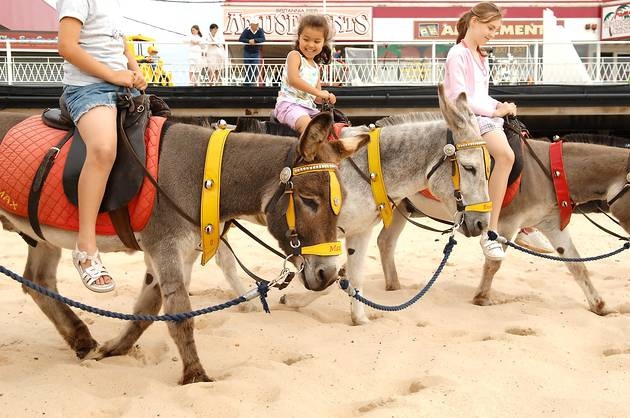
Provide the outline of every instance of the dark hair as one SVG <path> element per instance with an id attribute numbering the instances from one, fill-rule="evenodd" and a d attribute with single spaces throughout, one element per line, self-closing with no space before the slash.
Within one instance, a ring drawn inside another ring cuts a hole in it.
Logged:
<path id="1" fill-rule="evenodd" d="M 211 30 L 216 28 L 217 29 L 218 29 L 218 25 L 216 23 L 212 23 L 209 28 Z"/>
<path id="2" fill-rule="evenodd" d="M 493 3 L 489 2 L 483 2 L 477 4 L 467 12 L 461 16 L 457 23 L 457 27 L 458 35 L 456 43 L 459 43 L 465 36 L 470 24 L 472 17 L 476 17 L 481 23 L 487 23 L 502 18 L 503 14 L 501 9 Z"/>
<path id="3" fill-rule="evenodd" d="M 198 25 L 197 26 L 196 24 L 191 26 L 191 31 L 193 28 L 196 29 L 199 37 L 202 37 L 202 34 Z"/>
<path id="4" fill-rule="evenodd" d="M 305 15 L 301 17 L 298 25 L 297 38 L 295 45 L 295 49 L 302 54 L 299 48 L 299 38 L 305 28 L 310 27 L 322 30 L 324 35 L 324 44 L 322 50 L 318 55 L 314 57 L 314 61 L 318 64 L 329 64 L 331 60 L 331 51 L 330 42 L 332 38 L 332 30 L 328 18 L 323 15 Z"/>

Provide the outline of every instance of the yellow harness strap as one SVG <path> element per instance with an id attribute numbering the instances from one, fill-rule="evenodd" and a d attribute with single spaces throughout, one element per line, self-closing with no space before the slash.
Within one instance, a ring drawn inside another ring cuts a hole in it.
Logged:
<path id="1" fill-rule="evenodd" d="M 231 130 L 229 129 L 216 129 L 210 137 L 206 152 L 206 156 L 204 170 L 203 184 L 201 196 L 201 221 L 202 253 L 201 264 L 205 265 L 207 261 L 213 257 L 217 250 L 219 244 L 220 208 L 220 180 L 222 159 L 225 142 Z"/>
<path id="2" fill-rule="evenodd" d="M 370 141 L 368 144 L 368 163 L 371 188 L 374 200 L 385 227 L 387 227 L 391 224 L 393 215 L 393 210 L 388 198 L 382 173 L 379 140 L 381 128 L 375 128 L 370 130 Z"/>
<path id="3" fill-rule="evenodd" d="M 309 246 L 302 247 L 301 252 L 302 255 L 311 255 L 330 256 L 334 256 L 341 255 L 342 251 L 341 241 L 330 242 L 317 244 Z"/>

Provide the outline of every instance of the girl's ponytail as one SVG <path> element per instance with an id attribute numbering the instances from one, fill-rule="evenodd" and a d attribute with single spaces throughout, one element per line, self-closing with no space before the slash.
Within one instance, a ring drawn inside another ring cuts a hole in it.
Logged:
<path id="1" fill-rule="evenodd" d="M 458 32 L 457 41 L 456 39 L 456 44 L 461 42 L 461 41 L 465 36 L 469 26 L 470 20 L 473 15 L 472 11 L 468 11 L 461 16 L 457 23 L 456 28 Z"/>

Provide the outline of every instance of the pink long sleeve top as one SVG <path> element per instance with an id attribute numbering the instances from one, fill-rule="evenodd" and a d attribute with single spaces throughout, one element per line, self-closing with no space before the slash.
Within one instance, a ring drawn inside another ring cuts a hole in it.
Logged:
<path id="1" fill-rule="evenodd" d="M 497 106 L 498 101 L 489 96 L 489 64 L 487 58 L 483 57 L 481 64 L 475 60 L 472 53 L 462 41 L 451 48 L 447 56 L 446 62 L 444 84 L 446 96 L 450 99 L 454 101 L 461 92 L 466 92 L 468 104 L 474 114 L 484 116 L 491 117 Z"/>

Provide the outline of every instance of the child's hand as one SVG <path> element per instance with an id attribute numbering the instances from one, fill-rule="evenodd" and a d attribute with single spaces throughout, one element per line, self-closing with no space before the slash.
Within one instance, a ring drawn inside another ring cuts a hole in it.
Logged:
<path id="1" fill-rule="evenodd" d="M 134 72 L 130 70 L 120 70 L 116 71 L 113 71 L 111 77 L 108 81 L 113 84 L 124 87 L 128 87 L 130 88 L 134 86 L 136 76 Z"/>
<path id="2" fill-rule="evenodd" d="M 331 104 L 335 104 L 336 103 L 336 99 L 335 95 L 331 93 L 326 90 L 321 90 L 319 94 L 318 93 L 318 97 L 322 99 L 322 100 Z"/>
<path id="3" fill-rule="evenodd" d="M 133 87 L 137 88 L 139 90 L 145 90 L 147 87 L 147 83 L 142 72 L 139 70 L 135 71 L 134 72 L 134 78 Z"/>

